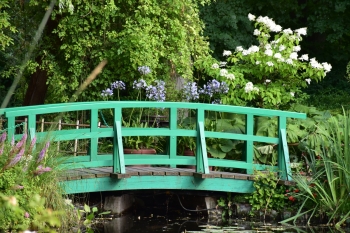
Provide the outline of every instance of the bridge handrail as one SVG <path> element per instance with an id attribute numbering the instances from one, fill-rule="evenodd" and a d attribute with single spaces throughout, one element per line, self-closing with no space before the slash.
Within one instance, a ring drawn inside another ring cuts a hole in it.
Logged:
<path id="1" fill-rule="evenodd" d="M 264 166 L 257 164 L 253 164 L 253 142 L 261 142 L 278 144 L 278 169 L 282 171 L 282 175 L 286 180 L 290 171 L 288 149 L 286 143 L 286 117 L 306 119 L 306 114 L 293 112 L 245 107 L 209 104 L 180 102 L 158 102 L 136 101 L 97 101 L 95 102 L 65 103 L 0 109 L 0 114 L 4 113 L 8 120 L 8 134 L 10 139 L 15 133 L 15 117 L 28 116 L 28 128 L 32 137 L 36 134 L 38 138 L 43 138 L 51 135 L 52 139 L 58 141 L 63 140 L 86 139 L 90 139 L 90 155 L 73 157 L 66 162 L 74 162 L 76 167 L 83 166 L 113 166 L 116 173 L 125 173 L 125 165 L 136 164 L 169 164 L 172 166 L 179 164 L 193 164 L 197 165 L 197 172 L 209 173 L 208 166 L 220 166 L 241 168 L 246 169 L 249 174 L 254 169 L 263 169 Z M 36 132 L 36 119 L 38 115 L 45 114 L 78 111 L 83 111 L 90 110 L 90 128 L 55 131 L 49 133 L 45 132 L 39 133 Z M 131 109 L 133 108 L 162 108 L 169 109 L 170 124 L 169 128 L 126 128 L 121 126 L 122 118 L 122 109 Z M 164 155 L 148 156 L 145 158 L 138 155 L 124 155 L 122 149 L 122 144 L 121 137 L 126 136 L 165 136 L 169 137 L 169 152 Z M 209 137 L 218 138 L 237 139 L 246 141 L 245 151 L 246 149 L 245 161 L 232 161 L 207 158 L 205 138 Z M 205 118 L 205 111 L 212 111 L 242 114 L 246 115 L 246 130 L 245 134 L 239 134 L 223 132 L 217 132 L 205 131 L 203 123 Z M 266 137 L 254 135 L 254 116 L 278 117 L 278 137 Z M 183 156 L 178 156 L 176 152 L 176 138 L 179 136 L 197 137 L 196 158 L 187 158 Z M 197 130 L 177 129 L 177 123 L 178 117 L 177 113 L 178 109 L 193 109 L 197 111 Z M 98 128 L 98 111 L 103 109 L 113 109 L 114 115 L 114 128 Z M 104 137 L 114 137 L 114 145 L 113 156 L 107 155 L 97 155 L 97 146 L 98 139 Z"/>

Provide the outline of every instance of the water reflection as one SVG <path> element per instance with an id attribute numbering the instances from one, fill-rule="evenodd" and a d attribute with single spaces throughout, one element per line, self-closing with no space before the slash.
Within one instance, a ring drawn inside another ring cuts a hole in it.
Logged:
<path id="1" fill-rule="evenodd" d="M 95 232 L 108 233 L 133 233 L 137 232 L 148 233 L 158 233 L 162 232 L 173 233 L 210 233 L 208 232 L 217 233 L 267 233 L 271 232 L 286 233 L 341 233 L 350 232 L 349 228 L 342 231 L 338 231 L 332 228 L 308 228 L 291 226 L 271 225 L 264 226 L 258 223 L 255 223 L 243 221 L 232 221 L 230 225 L 226 226 L 221 226 L 219 222 L 209 222 L 205 219 L 192 219 L 188 217 L 182 218 L 176 218 L 170 219 L 163 216 L 137 217 L 139 216 L 126 215 L 104 223 L 103 229 L 99 229 Z"/>

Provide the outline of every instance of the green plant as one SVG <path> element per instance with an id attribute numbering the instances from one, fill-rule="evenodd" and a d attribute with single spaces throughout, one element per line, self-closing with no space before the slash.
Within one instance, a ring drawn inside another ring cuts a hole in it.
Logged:
<path id="1" fill-rule="evenodd" d="M 56 154 L 56 150 L 50 150 L 48 142 L 43 145 L 36 143 L 36 138 L 34 137 L 29 145 L 27 142 L 27 134 L 23 134 L 22 139 L 16 143 L 6 141 L 6 132 L 0 136 L 0 190 L 2 202 L 1 203 L 0 214 L 5 217 L 0 219 L 0 225 L 2 230 L 12 229 L 13 230 L 24 230 L 32 228 L 39 229 L 44 232 L 52 232 L 59 226 L 68 225 L 70 221 L 64 218 L 65 209 L 62 196 L 63 193 L 58 184 L 58 171 L 51 168 L 57 166 L 57 162 L 54 158 Z M 12 202 L 12 206 L 7 204 L 6 200 Z M 38 150 L 42 145 L 42 150 Z"/>
<path id="2" fill-rule="evenodd" d="M 317 215 L 328 216 L 328 223 L 333 222 L 338 229 L 346 220 L 350 218 L 350 206 L 349 202 L 350 184 L 350 149 L 349 145 L 350 133 L 350 113 L 344 112 L 343 116 L 331 117 L 324 125 L 320 126 L 321 130 L 327 131 L 329 135 L 326 139 L 320 137 L 321 142 L 321 150 L 316 150 L 316 148 L 308 147 L 306 149 L 309 155 L 306 159 L 313 179 L 309 180 L 302 176 L 297 175 L 293 178 L 301 191 L 300 198 L 304 200 L 295 216 L 284 221 L 295 221 L 300 217 L 308 213 L 309 215 L 308 224 L 310 220 Z"/>
<path id="3" fill-rule="evenodd" d="M 79 221 L 81 220 L 82 216 L 86 216 L 83 219 L 82 225 L 85 227 L 86 227 L 86 232 L 89 233 L 93 233 L 93 224 L 96 217 L 96 215 L 101 217 L 102 216 L 110 213 L 110 211 L 109 211 L 98 213 L 98 208 L 96 207 L 92 207 L 92 208 L 85 204 L 84 205 L 84 209 L 82 210 L 78 210 L 78 213 L 77 213 Z M 73 208 L 75 207 L 73 206 L 72 206 Z M 77 231 L 80 232 L 80 231 L 81 230 Z"/>
<path id="4" fill-rule="evenodd" d="M 231 218 L 233 214 L 233 207 L 234 203 L 233 200 L 232 193 L 227 193 L 227 197 L 220 197 L 220 199 L 218 201 L 218 206 L 219 206 L 223 208 L 222 213 L 222 219 L 225 220 L 226 220 L 227 216 L 229 218 Z"/>
<path id="5" fill-rule="evenodd" d="M 272 210 L 279 211 L 283 209 L 285 205 L 285 188 L 283 185 L 279 185 L 278 182 L 280 180 L 277 176 L 275 172 L 269 171 L 264 172 L 256 171 L 253 185 L 255 189 L 253 193 L 249 196 L 247 198 L 252 207 L 250 214 L 253 216 L 257 214 L 259 211 L 263 211 L 264 217 L 265 222 L 265 217 L 267 213 L 271 212 Z"/>
<path id="6" fill-rule="evenodd" d="M 255 28 L 254 33 L 257 37 L 257 45 L 253 45 L 246 49 L 239 45 L 234 52 L 224 50 L 223 56 L 228 57 L 227 61 L 219 64 L 215 63 L 208 67 L 202 67 L 206 70 L 207 74 L 220 80 L 225 80 L 231 90 L 223 99 L 224 104 L 246 105 L 251 106 L 269 108 L 287 108 L 293 103 L 304 100 L 305 96 L 301 89 L 306 87 L 313 81 L 321 81 L 332 68 L 330 64 L 317 62 L 315 58 L 310 58 L 306 54 L 299 57 L 297 53 L 301 50 L 300 43 L 302 40 L 302 35 L 306 35 L 306 28 L 301 28 L 293 31 L 289 29 L 282 30 L 281 26 L 276 24 L 272 19 L 260 16 L 256 18 L 253 14 L 248 15 L 250 20 L 255 22 Z"/>

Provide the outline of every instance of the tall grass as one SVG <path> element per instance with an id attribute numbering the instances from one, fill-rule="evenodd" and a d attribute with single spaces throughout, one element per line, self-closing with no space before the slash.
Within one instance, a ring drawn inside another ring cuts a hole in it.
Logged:
<path id="1" fill-rule="evenodd" d="M 295 221 L 304 215 L 308 215 L 308 224 L 316 217 L 322 217 L 328 220 L 328 224 L 333 223 L 338 229 L 350 216 L 350 147 L 349 143 L 350 123 L 350 112 L 344 111 L 343 115 L 335 116 L 331 117 L 323 124 L 319 126 L 321 131 L 327 131 L 329 136 L 326 141 L 322 140 L 320 153 L 316 153 L 314 148 L 307 148 L 308 155 L 306 159 L 312 176 L 311 179 L 298 175 L 294 176 L 294 180 L 301 191 L 297 198 L 303 201 L 296 215 L 282 222 Z"/>

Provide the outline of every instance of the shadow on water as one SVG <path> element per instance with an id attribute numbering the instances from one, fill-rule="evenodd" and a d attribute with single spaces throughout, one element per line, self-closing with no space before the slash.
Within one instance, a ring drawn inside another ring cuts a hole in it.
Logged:
<path id="1" fill-rule="evenodd" d="M 346 233 L 350 232 L 350 229 L 344 229 L 344 231 L 338 231 L 332 228 L 324 227 L 309 227 L 283 226 L 276 223 L 265 225 L 261 223 L 248 222 L 243 220 L 234 220 L 224 226 L 221 225 L 221 222 L 211 222 L 207 219 L 192 219 L 189 217 L 182 218 L 178 217 L 167 218 L 164 216 L 156 216 L 144 217 L 134 216 L 130 214 L 104 222 L 95 232 L 106 233 L 132 233 L 136 232 L 149 233 L 158 233 L 163 232 L 172 233 L 214 233 L 267 233 L 271 232 L 286 233 Z"/>

